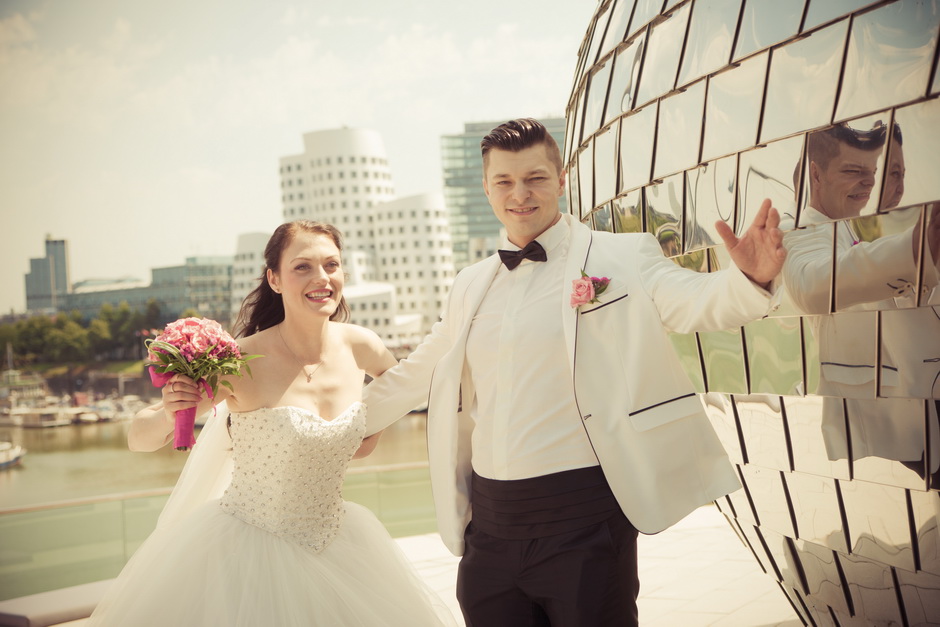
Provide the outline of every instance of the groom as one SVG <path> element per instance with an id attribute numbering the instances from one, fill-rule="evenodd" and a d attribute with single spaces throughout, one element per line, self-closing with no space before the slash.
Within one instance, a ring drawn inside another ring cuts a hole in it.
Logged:
<path id="1" fill-rule="evenodd" d="M 661 532 L 698 507 L 738 488 L 739 482 L 672 347 L 666 331 L 684 333 L 736 327 L 765 314 L 769 308 L 768 283 L 779 273 L 784 257 L 777 213 L 766 200 L 747 232 L 739 240 L 723 222 L 717 227 L 737 267 L 706 275 L 683 269 L 663 256 L 658 242 L 649 234 L 596 233 L 558 210 L 566 179 L 558 147 L 542 124 L 530 118 L 502 123 L 483 139 L 484 190 L 507 235 L 506 249 L 458 273 L 441 319 L 414 353 L 366 387 L 370 434 L 379 431 L 427 399 L 431 478 L 440 534 L 452 553 L 461 555 L 456 592 L 469 627 L 637 625 L 636 534 Z M 582 275 L 610 279 L 603 292 L 574 290 Z"/>

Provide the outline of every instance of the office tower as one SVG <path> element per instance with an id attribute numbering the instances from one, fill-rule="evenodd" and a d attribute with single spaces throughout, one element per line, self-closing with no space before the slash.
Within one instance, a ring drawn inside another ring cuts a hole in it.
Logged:
<path id="1" fill-rule="evenodd" d="M 66 240 L 55 240 L 47 235 L 45 242 L 45 257 L 30 259 L 30 271 L 25 275 L 26 307 L 29 312 L 41 312 L 54 311 L 63 307 L 63 301 L 67 294 L 71 291 L 68 252 L 68 245 Z"/>

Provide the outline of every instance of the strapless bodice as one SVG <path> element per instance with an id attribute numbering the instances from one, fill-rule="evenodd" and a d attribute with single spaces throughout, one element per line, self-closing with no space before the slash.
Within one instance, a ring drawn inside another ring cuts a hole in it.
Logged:
<path id="1" fill-rule="evenodd" d="M 280 536 L 294 540 L 317 552 L 326 547 L 336 534 L 343 519 L 342 487 L 348 463 L 362 442 L 366 427 L 366 406 L 358 401 L 333 420 L 326 420 L 307 410 L 291 406 L 258 409 L 248 412 L 232 413 L 230 430 L 233 443 L 234 470 L 231 483 L 220 501 L 223 510 L 248 523 Z"/>

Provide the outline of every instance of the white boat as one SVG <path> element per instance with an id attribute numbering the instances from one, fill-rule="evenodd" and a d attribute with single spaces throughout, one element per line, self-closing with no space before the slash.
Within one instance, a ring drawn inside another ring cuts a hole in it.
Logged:
<path id="1" fill-rule="evenodd" d="M 4 441 L 0 441 L 0 469 L 10 467 L 18 464 L 27 451 L 20 446 Z"/>

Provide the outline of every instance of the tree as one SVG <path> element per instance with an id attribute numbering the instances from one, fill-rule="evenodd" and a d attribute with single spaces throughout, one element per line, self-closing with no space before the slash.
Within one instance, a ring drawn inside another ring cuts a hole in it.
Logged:
<path id="1" fill-rule="evenodd" d="M 87 331 L 72 319 L 66 319 L 63 323 L 50 330 L 47 336 L 46 349 L 43 356 L 49 361 L 60 362 L 85 360 L 89 358 L 89 340 Z"/>

